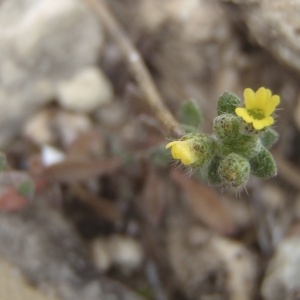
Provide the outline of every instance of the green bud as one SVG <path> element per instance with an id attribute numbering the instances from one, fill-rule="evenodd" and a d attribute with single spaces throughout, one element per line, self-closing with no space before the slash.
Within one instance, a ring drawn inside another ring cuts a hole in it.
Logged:
<path id="1" fill-rule="evenodd" d="M 220 115 L 226 113 L 230 113 L 234 114 L 235 112 L 235 108 L 243 106 L 242 105 L 242 101 L 233 93 L 227 91 L 220 97 L 218 101 L 217 108 L 218 115 Z"/>
<path id="2" fill-rule="evenodd" d="M 195 162 L 192 165 L 192 167 L 201 167 L 205 166 L 210 162 L 214 155 L 216 150 L 216 144 L 215 140 L 211 137 L 203 134 L 198 134 L 192 133 L 187 135 L 181 140 L 190 140 L 191 146 L 191 150 L 197 158 Z"/>
<path id="3" fill-rule="evenodd" d="M 251 173 L 255 176 L 266 179 L 276 176 L 277 172 L 276 164 L 272 155 L 269 151 L 264 148 L 262 148 L 262 150 L 254 157 L 249 161 L 251 168 Z"/>
<path id="4" fill-rule="evenodd" d="M 237 188 L 246 184 L 248 180 L 250 173 L 250 166 L 248 161 L 243 157 L 235 153 L 231 153 L 223 159 L 220 163 L 218 170 L 219 175 L 222 181 L 225 185 Z"/>
<path id="5" fill-rule="evenodd" d="M 180 112 L 180 116 L 179 118 L 181 123 L 197 129 L 201 126 L 203 117 L 201 112 L 200 109 L 195 101 L 191 100 L 190 101 L 186 101 L 181 107 Z"/>
<path id="6" fill-rule="evenodd" d="M 216 148 L 216 142 L 212 137 L 201 134 L 191 133 L 186 135 L 180 140 L 170 142 L 166 145 L 166 149 L 171 148 L 171 153 L 174 159 L 180 160 L 182 164 L 186 165 L 190 165 L 195 168 L 200 167 L 206 166 L 210 161 L 214 155 Z"/>
<path id="7" fill-rule="evenodd" d="M 207 172 L 206 176 L 209 183 L 213 185 L 220 185 L 222 182 L 222 180 L 218 172 L 218 169 L 221 161 L 221 157 L 219 156 L 215 156 L 210 163 L 207 168 Z"/>
<path id="8" fill-rule="evenodd" d="M 264 131 L 263 131 L 260 137 L 262 145 L 267 149 L 270 149 L 277 141 L 279 137 L 279 135 L 275 130 L 271 128 L 268 128 Z"/>
<path id="9" fill-rule="evenodd" d="M 221 115 L 220 115 L 214 119 L 213 129 L 216 136 L 222 140 L 227 139 L 233 138 L 237 137 L 240 133 L 241 128 L 242 124 L 242 120 L 236 115 L 230 113 L 226 113 Z"/>

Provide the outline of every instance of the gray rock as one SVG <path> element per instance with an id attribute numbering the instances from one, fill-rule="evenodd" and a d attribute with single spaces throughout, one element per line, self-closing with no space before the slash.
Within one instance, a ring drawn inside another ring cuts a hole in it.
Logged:
<path id="1" fill-rule="evenodd" d="M 300 291 L 300 255 L 299 250 L 300 244 L 300 240 L 299 236 L 293 236 L 295 237 L 290 237 L 282 241 L 277 249 L 268 265 L 266 273 L 262 283 L 261 292 L 264 299 L 268 300 L 295 299 L 299 299 Z"/>
<path id="2" fill-rule="evenodd" d="M 169 217 L 168 240 L 168 255 L 172 269 L 180 286 L 189 299 L 215 299 L 248 300 L 253 299 L 258 268 L 254 254 L 241 243 L 228 238 L 217 235 L 200 225 L 189 220 L 189 216 L 179 212 L 172 211 L 172 216 Z"/>
<path id="3" fill-rule="evenodd" d="M 300 2 L 292 0 L 223 0 L 223 2 L 235 2 L 237 10 L 232 11 L 232 15 L 235 20 L 237 17 L 243 22 L 245 22 L 251 35 L 255 40 L 258 43 L 279 60 L 295 70 L 300 71 L 300 59 L 299 55 L 300 47 L 300 21 L 299 17 L 300 9 Z"/>
<path id="4" fill-rule="evenodd" d="M 92 14 L 81 0 L 46 0 L 42 1 L 36 0 L 5 0 L 0 7 L 0 127 L 2 131 L 0 135 L 0 146 L 4 145 L 18 130 L 24 119 L 40 106 L 53 98 L 56 93 L 59 84 L 83 68 L 96 62 L 102 45 L 102 35 L 99 25 Z"/>
<path id="5" fill-rule="evenodd" d="M 60 212 L 45 204 L 45 199 L 36 199 L 36 203 L 31 205 L 21 212 L 10 214 L 0 213 L 0 256 L 4 259 L 11 262 L 15 266 L 20 269 L 27 279 L 38 288 L 49 294 L 56 294 L 63 300 L 106 300 L 110 299 L 123 300 L 143 300 L 141 298 L 118 283 L 99 275 L 94 266 L 89 259 L 88 253 L 86 247 L 73 228 L 63 217 Z"/>

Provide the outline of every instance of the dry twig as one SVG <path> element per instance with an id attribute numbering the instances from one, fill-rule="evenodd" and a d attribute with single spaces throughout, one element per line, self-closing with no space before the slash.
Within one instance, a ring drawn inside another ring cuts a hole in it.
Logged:
<path id="1" fill-rule="evenodd" d="M 145 99 L 153 111 L 156 117 L 163 126 L 165 131 L 169 134 L 176 137 L 182 136 L 183 133 L 179 124 L 164 104 L 160 95 L 139 53 L 135 48 L 116 20 L 103 0 L 84 0 L 87 2 L 104 25 L 108 31 L 118 44 L 126 59 L 128 64 L 132 71 L 139 85 L 145 96 Z"/>

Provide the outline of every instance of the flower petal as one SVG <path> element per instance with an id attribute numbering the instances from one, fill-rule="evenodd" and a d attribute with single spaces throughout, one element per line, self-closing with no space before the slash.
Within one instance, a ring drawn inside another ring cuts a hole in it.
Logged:
<path id="1" fill-rule="evenodd" d="M 268 98 L 268 104 L 267 102 L 264 109 L 264 113 L 266 117 L 267 116 L 271 115 L 274 111 L 276 107 L 280 102 L 280 97 L 277 95 L 273 95 L 269 100 Z"/>
<path id="2" fill-rule="evenodd" d="M 181 159 L 182 157 L 183 156 L 190 152 L 190 150 L 186 142 L 180 141 L 178 141 L 172 146 L 171 151 L 172 155 L 174 159 Z"/>
<path id="3" fill-rule="evenodd" d="M 274 121 L 273 117 L 269 116 L 265 118 L 260 120 L 254 120 L 253 122 L 253 126 L 256 130 L 260 130 L 273 124 L 274 122 Z"/>
<path id="4" fill-rule="evenodd" d="M 184 155 L 181 159 L 182 164 L 186 165 L 190 165 L 194 163 L 196 160 L 196 158 L 192 155 Z"/>
<path id="5" fill-rule="evenodd" d="M 278 95 L 274 95 L 271 97 L 271 101 L 272 103 L 275 107 L 279 105 L 280 101 L 280 97 Z"/>
<path id="6" fill-rule="evenodd" d="M 249 88 L 246 88 L 244 91 L 244 99 L 245 105 L 247 109 L 254 109 L 255 107 L 255 94 L 253 90 Z"/>
<path id="7" fill-rule="evenodd" d="M 257 90 L 255 100 L 255 106 L 257 106 L 253 108 L 258 109 L 259 109 L 263 111 L 266 104 L 268 93 L 269 95 L 268 91 L 270 92 L 270 90 L 264 89 L 266 88 L 262 87 Z"/>
<path id="8" fill-rule="evenodd" d="M 174 159 L 179 159 L 185 165 L 189 165 L 195 162 L 197 158 L 191 150 L 189 143 L 188 143 L 184 141 L 178 141 L 178 143 L 177 143 L 172 147 L 171 152 Z"/>
<path id="9" fill-rule="evenodd" d="M 177 141 L 173 141 L 169 143 L 165 146 L 165 149 L 167 149 L 171 147 L 175 144 L 179 142 Z"/>
<path id="10" fill-rule="evenodd" d="M 248 123 L 252 123 L 254 119 L 250 116 L 246 108 L 243 108 L 239 107 L 235 109 L 235 113 L 240 117 L 246 122 Z"/>

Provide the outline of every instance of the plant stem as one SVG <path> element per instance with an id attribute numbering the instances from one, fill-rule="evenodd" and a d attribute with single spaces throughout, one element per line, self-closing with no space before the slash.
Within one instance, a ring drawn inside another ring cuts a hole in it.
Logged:
<path id="1" fill-rule="evenodd" d="M 183 135 L 183 132 L 177 120 L 173 116 L 164 104 L 160 95 L 144 63 L 139 53 L 120 26 L 103 0 L 85 0 L 93 10 L 101 22 L 106 28 L 106 29 L 115 40 L 122 52 L 139 85 L 145 96 L 145 100 L 151 108 L 155 116 L 161 124 L 167 133 L 175 137 L 179 137 Z"/>

